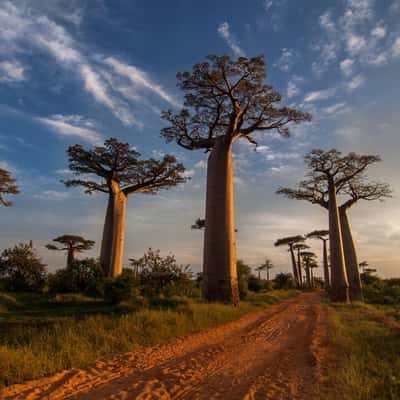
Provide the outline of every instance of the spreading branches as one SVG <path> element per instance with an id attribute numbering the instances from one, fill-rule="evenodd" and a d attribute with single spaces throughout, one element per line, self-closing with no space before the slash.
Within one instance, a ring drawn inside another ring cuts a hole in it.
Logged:
<path id="1" fill-rule="evenodd" d="M 250 142 L 255 143 L 252 133 L 258 131 L 276 130 L 285 137 L 289 135 L 288 124 L 311 120 L 311 115 L 294 109 L 280 106 L 281 96 L 273 87 L 264 84 L 265 76 L 265 62 L 262 56 L 250 58 L 241 57 L 236 60 L 232 60 L 227 56 L 220 56 L 212 55 L 207 57 L 207 62 L 199 63 L 194 65 L 192 72 L 182 72 L 177 74 L 178 84 L 185 94 L 184 108 L 176 114 L 169 110 L 163 112 L 161 117 L 167 121 L 170 125 L 162 129 L 161 134 L 168 142 L 176 141 L 178 145 L 190 150 L 204 149 L 208 152 L 213 146 L 216 138 L 223 136 L 232 141 L 240 137 L 246 137 Z"/>
<path id="2" fill-rule="evenodd" d="M 90 150 L 86 150 L 80 145 L 71 146 L 68 150 L 69 162 L 69 169 L 82 178 L 63 181 L 66 186 L 81 186 L 85 188 L 85 192 L 90 194 L 94 192 L 115 193 L 122 192 L 126 195 L 136 192 L 147 193 L 156 193 L 159 189 L 174 186 L 187 180 L 184 174 L 185 168 L 181 163 L 177 163 L 174 156 L 166 155 L 160 160 L 151 159 L 139 160 L 140 154 L 137 150 L 132 148 L 126 143 L 120 143 L 114 137 L 105 141 L 104 147 L 96 147 Z M 94 175 L 96 179 L 85 179 Z"/>
<path id="3" fill-rule="evenodd" d="M 300 235 L 295 235 L 297 236 L 292 236 L 278 239 L 274 244 L 276 247 L 288 245 L 286 246 L 292 246 L 297 243 L 306 241 L 304 237 Z"/>
<path id="4" fill-rule="evenodd" d="M 306 235 L 307 238 L 324 240 L 322 241 L 328 240 L 329 232 L 329 230 L 314 230 Z"/>
<path id="5" fill-rule="evenodd" d="M 4 194 L 9 195 L 14 195 L 19 193 L 19 191 L 18 187 L 15 183 L 16 179 L 12 178 L 10 172 L 4 169 L 0 168 L 0 204 L 6 207 L 12 206 L 12 202 L 8 200 L 6 200 L 3 196 Z"/>
<path id="6" fill-rule="evenodd" d="M 55 242 L 59 245 L 51 244 L 46 244 L 46 248 L 50 250 L 66 251 L 73 250 L 77 252 L 81 252 L 86 250 L 90 250 L 94 246 L 95 242 L 91 240 L 84 239 L 82 236 L 72 235 L 62 235 L 52 240 Z"/>

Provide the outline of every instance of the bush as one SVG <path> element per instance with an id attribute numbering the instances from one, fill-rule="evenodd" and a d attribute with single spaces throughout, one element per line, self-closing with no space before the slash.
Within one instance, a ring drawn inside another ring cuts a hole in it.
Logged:
<path id="1" fill-rule="evenodd" d="M 102 269 L 98 261 L 92 258 L 87 258 L 89 259 L 76 260 L 68 267 L 58 270 L 53 274 L 49 275 L 48 282 L 49 291 L 52 293 L 84 293 L 87 295 L 95 297 L 101 297 L 104 293 L 104 277 Z"/>
<path id="2" fill-rule="evenodd" d="M 248 289 L 254 292 L 258 292 L 261 291 L 264 287 L 265 286 L 264 281 L 253 275 L 250 275 L 248 279 Z"/>
<path id="3" fill-rule="evenodd" d="M 117 304 L 123 301 L 131 301 L 140 296 L 139 283 L 132 270 L 128 269 L 124 269 L 121 275 L 115 278 L 109 278 L 105 280 L 104 289 L 104 299 L 108 302 L 113 304 Z"/>
<path id="4" fill-rule="evenodd" d="M 41 291 L 45 283 L 46 275 L 46 265 L 42 263 L 40 258 L 38 258 L 35 252 L 30 244 L 20 244 L 11 248 L 5 249 L 0 256 L 0 278 L 3 288 L 9 291 L 22 291 L 33 292 Z"/>
<path id="5" fill-rule="evenodd" d="M 251 275 L 251 268 L 241 260 L 237 260 L 237 271 L 238 281 L 239 295 L 241 299 L 243 299 L 247 296 L 249 288 L 248 286 L 249 278 Z"/>
<path id="6" fill-rule="evenodd" d="M 294 280 L 291 274 L 289 273 L 280 273 L 275 276 L 275 277 L 273 281 L 274 287 L 277 289 L 292 289 L 296 287 Z"/>

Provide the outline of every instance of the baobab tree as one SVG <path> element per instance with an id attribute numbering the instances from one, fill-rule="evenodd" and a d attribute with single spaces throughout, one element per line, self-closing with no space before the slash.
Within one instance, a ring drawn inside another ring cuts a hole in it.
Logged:
<path id="1" fill-rule="evenodd" d="M 364 178 L 364 173 L 368 166 L 380 160 L 378 155 L 359 155 L 352 152 L 342 156 L 341 152 L 334 149 L 327 151 L 318 149 L 310 152 L 304 158 L 309 170 L 305 180 L 300 182 L 297 189 L 281 188 L 276 192 L 290 198 L 309 201 L 314 204 L 318 204 L 328 210 L 329 216 L 329 230 L 331 273 L 331 285 L 330 296 L 332 301 L 348 302 L 350 298 L 349 287 L 349 279 L 352 288 L 353 300 L 360 300 L 358 293 L 361 293 L 361 283 L 359 277 L 358 265 L 354 270 L 353 263 L 349 261 L 349 266 L 346 266 L 342 229 L 337 197 L 338 194 L 347 194 L 349 185 Z M 349 248 L 347 235 L 346 237 L 346 248 Z M 382 183 L 372 183 L 373 187 Z"/>
<path id="2" fill-rule="evenodd" d="M 306 235 L 307 238 L 316 239 L 318 239 L 322 241 L 323 245 L 323 259 L 324 281 L 324 285 L 326 289 L 329 287 L 330 283 L 329 273 L 328 256 L 327 241 L 328 243 L 329 230 L 314 230 Z"/>
<path id="3" fill-rule="evenodd" d="M 294 245 L 305 241 L 304 237 L 300 235 L 295 235 L 297 236 L 293 236 L 282 238 L 277 240 L 274 245 L 277 247 L 282 246 L 288 246 L 291 257 L 293 277 L 295 281 L 297 286 L 301 286 L 301 271 L 298 270 L 298 264 L 297 266 L 294 250 Z"/>
<path id="4" fill-rule="evenodd" d="M 184 174 L 185 169 L 183 165 L 177 162 L 174 156 L 166 155 L 160 160 L 151 159 L 139 160 L 140 153 L 125 143 L 118 142 L 114 137 L 105 141 L 104 146 L 88 150 L 77 144 L 68 148 L 69 164 L 69 169 L 82 178 L 63 181 L 67 187 L 83 186 L 86 193 L 100 192 L 108 194 L 108 203 L 103 232 L 100 256 L 100 262 L 106 276 L 115 277 L 121 274 L 122 269 L 125 234 L 126 204 L 128 196 L 137 193 L 154 194 L 163 188 L 167 189 L 186 181 Z M 87 175 L 94 175 L 93 181 Z"/>
<path id="5" fill-rule="evenodd" d="M 8 207 L 12 206 L 12 202 L 4 198 L 4 195 L 15 195 L 19 193 L 19 189 L 17 185 L 16 184 L 16 179 L 11 177 L 11 176 L 10 172 L 4 169 L 0 168 L 0 205 L 2 205 L 6 207 Z"/>
<path id="6" fill-rule="evenodd" d="M 310 248 L 311 247 L 304 243 L 299 242 L 301 243 L 298 243 L 294 244 L 293 249 L 293 250 L 297 252 L 297 269 L 299 272 L 299 279 L 301 286 L 303 283 L 302 264 L 301 252 L 306 250 Z"/>
<path id="7" fill-rule="evenodd" d="M 67 234 L 55 238 L 52 241 L 58 243 L 58 245 L 52 244 L 47 244 L 46 248 L 50 250 L 61 251 L 67 251 L 67 262 L 66 264 L 67 268 L 71 266 L 75 260 L 76 254 L 84 251 L 89 250 L 94 246 L 95 242 L 91 240 L 84 239 L 82 236 L 72 235 Z"/>
<path id="8" fill-rule="evenodd" d="M 259 266 L 255 268 L 258 272 L 258 278 L 261 279 L 261 271 L 263 271 L 265 270 L 267 274 L 267 281 L 271 280 L 270 279 L 270 270 L 274 268 L 275 267 L 270 259 L 266 259 L 264 263 Z"/>
<path id="9" fill-rule="evenodd" d="M 316 255 L 314 252 L 306 251 L 305 252 L 301 252 L 301 255 L 305 270 L 306 274 L 306 282 L 309 287 L 313 287 L 313 281 L 312 268 L 314 268 L 316 263 L 315 258 L 316 260 Z"/>
<path id="10" fill-rule="evenodd" d="M 206 219 L 203 268 L 204 280 L 203 295 L 206 300 L 213 301 L 219 300 L 237 303 L 239 299 L 236 264 L 236 248 L 234 226 L 234 202 L 232 156 L 232 146 L 237 139 L 242 138 L 256 145 L 255 139 L 252 135 L 257 132 L 262 133 L 274 130 L 284 136 L 289 136 L 288 124 L 311 120 L 311 115 L 294 109 L 280 106 L 281 95 L 270 86 L 265 84 L 265 62 L 262 56 L 232 60 L 227 56 L 212 56 L 207 57 L 208 61 L 194 65 L 192 72 L 177 73 L 178 85 L 185 93 L 184 109 L 177 113 L 168 110 L 163 112 L 162 117 L 170 124 L 160 132 L 167 142 L 174 141 L 186 150 L 202 150 L 210 153 L 207 166 Z"/>
<path id="11" fill-rule="evenodd" d="M 205 228 L 205 219 L 197 218 L 194 224 L 192 226 L 191 224 L 191 229 L 200 230 L 206 229 Z"/>

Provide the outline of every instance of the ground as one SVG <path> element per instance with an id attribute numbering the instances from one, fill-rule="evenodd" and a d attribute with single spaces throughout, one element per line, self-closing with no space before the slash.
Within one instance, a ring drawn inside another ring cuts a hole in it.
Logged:
<path id="1" fill-rule="evenodd" d="M 306 293 L 255 313 L 249 314 L 234 322 L 174 341 L 168 344 L 143 349 L 98 362 L 86 369 L 75 369 L 63 372 L 51 377 L 6 388 L 0 395 L 1 399 L 119 399 L 231 399 L 310 399 L 315 393 L 323 374 L 324 349 L 327 340 L 326 315 L 318 293 Z"/>

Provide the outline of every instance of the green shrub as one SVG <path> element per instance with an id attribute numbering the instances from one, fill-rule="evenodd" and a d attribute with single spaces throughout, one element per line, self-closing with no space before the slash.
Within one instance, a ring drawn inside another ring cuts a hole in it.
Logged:
<path id="1" fill-rule="evenodd" d="M 275 277 L 273 281 L 274 287 L 277 289 L 294 289 L 296 286 L 293 278 L 291 274 L 289 273 L 280 273 L 275 276 Z"/>
<path id="2" fill-rule="evenodd" d="M 108 302 L 115 304 L 119 303 L 123 301 L 129 301 L 134 299 L 140 296 L 139 281 L 135 276 L 132 270 L 124 269 L 121 275 L 115 278 L 109 278 L 105 280 L 104 289 L 104 299 Z"/>

